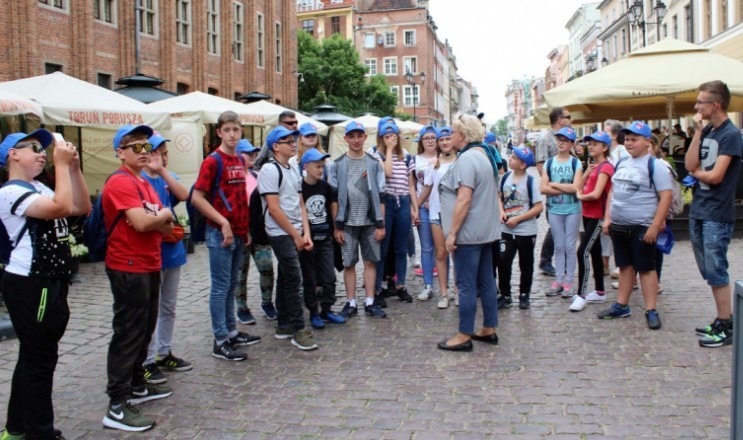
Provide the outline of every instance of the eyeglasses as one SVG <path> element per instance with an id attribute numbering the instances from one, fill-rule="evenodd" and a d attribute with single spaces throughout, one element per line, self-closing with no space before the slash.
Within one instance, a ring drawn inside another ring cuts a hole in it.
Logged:
<path id="1" fill-rule="evenodd" d="M 298 121 L 296 120 L 284 120 L 286 121 L 282 121 L 281 124 L 288 125 L 294 125 L 298 124 Z"/>
<path id="2" fill-rule="evenodd" d="M 570 115 L 563 115 L 561 117 L 566 119 L 570 119 L 573 117 Z"/>
<path id="3" fill-rule="evenodd" d="M 697 99 L 696 102 L 697 105 L 708 104 L 712 104 L 716 102 L 716 101 L 705 100 L 701 100 Z"/>
<path id="4" fill-rule="evenodd" d="M 436 141 L 436 137 L 424 137 L 420 139 L 423 141 L 426 142 Z"/>
<path id="5" fill-rule="evenodd" d="M 134 144 L 129 144 L 118 147 L 123 150 L 124 150 L 130 147 L 135 154 L 141 154 L 143 151 L 149 154 L 152 150 L 154 146 L 150 143 L 132 143 Z"/>
<path id="6" fill-rule="evenodd" d="M 39 154 L 46 151 L 45 150 L 40 143 L 30 143 L 22 145 L 16 146 L 15 145 L 14 149 L 32 148 L 33 152 L 37 154 Z"/>

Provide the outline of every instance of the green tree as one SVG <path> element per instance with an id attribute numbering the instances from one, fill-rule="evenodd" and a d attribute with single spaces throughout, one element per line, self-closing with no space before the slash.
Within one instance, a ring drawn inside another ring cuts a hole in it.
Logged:
<path id="1" fill-rule="evenodd" d="M 367 68 L 360 62 L 359 56 L 351 42 L 337 35 L 319 42 L 306 32 L 299 30 L 298 35 L 298 71 L 302 73 L 304 81 L 299 83 L 299 110 L 312 113 L 317 105 L 328 103 L 336 106 L 338 111 L 353 116 L 357 116 L 369 112 L 379 115 L 393 115 L 398 98 L 391 92 L 384 76 L 379 75 L 366 77 Z"/>
<path id="2" fill-rule="evenodd" d="M 508 125 L 508 120 L 505 116 L 504 118 L 497 120 L 495 124 L 491 128 L 498 137 L 507 137 L 508 133 L 507 127 Z"/>

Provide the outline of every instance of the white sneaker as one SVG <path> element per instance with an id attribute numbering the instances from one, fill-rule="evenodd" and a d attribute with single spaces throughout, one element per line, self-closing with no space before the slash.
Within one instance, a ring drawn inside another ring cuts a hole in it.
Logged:
<path id="1" fill-rule="evenodd" d="M 618 289 L 619 287 L 619 282 L 617 281 L 615 281 L 611 283 L 611 285 L 614 289 Z M 637 280 L 635 280 L 635 282 L 633 284 L 633 290 L 637 290 L 639 288 Z"/>
<path id="2" fill-rule="evenodd" d="M 417 295 L 418 300 L 422 301 L 426 301 L 433 297 L 433 289 L 431 285 L 424 285 L 424 287 L 422 291 Z"/>
<path id="3" fill-rule="evenodd" d="M 455 295 L 454 302 L 457 307 L 459 306 L 459 297 L 458 293 L 456 294 Z"/>
<path id="4" fill-rule="evenodd" d="M 578 295 L 574 295 L 573 300 L 570 306 L 569 305 L 569 310 L 574 311 L 580 311 L 586 308 L 587 304 L 587 302 L 585 299 Z"/>
<path id="5" fill-rule="evenodd" d="M 585 300 L 586 302 L 595 303 L 605 303 L 606 301 L 606 295 L 604 292 L 600 292 L 595 290 L 590 292 L 586 295 Z"/>
<path id="6" fill-rule="evenodd" d="M 620 278 L 619 277 L 619 268 L 615 268 L 610 274 L 611 278 L 616 279 Z"/>
<path id="7" fill-rule="evenodd" d="M 448 296 L 449 300 L 455 300 L 457 296 L 457 293 L 453 290 L 455 289 L 449 288 L 448 291 Z"/>
<path id="8" fill-rule="evenodd" d="M 417 254 L 416 254 L 412 257 L 411 258 L 411 263 L 414 268 L 420 268 L 421 266 L 421 260 L 419 255 Z"/>
<path id="9" fill-rule="evenodd" d="M 444 309 L 448 308 L 449 304 L 449 298 L 446 296 L 441 296 L 437 304 L 437 307 L 440 309 Z"/>

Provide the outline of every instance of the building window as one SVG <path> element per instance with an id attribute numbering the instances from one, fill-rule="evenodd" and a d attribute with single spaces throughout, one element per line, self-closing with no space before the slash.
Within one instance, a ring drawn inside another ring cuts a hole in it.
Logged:
<path id="1" fill-rule="evenodd" d="M 42 4 L 55 8 L 65 10 L 67 9 L 65 0 L 38 0 L 39 3 Z"/>
<path id="2" fill-rule="evenodd" d="M 186 45 L 190 45 L 191 35 L 190 37 L 191 29 L 191 0 L 176 0 L 176 42 Z"/>
<path id="3" fill-rule="evenodd" d="M 243 4 L 235 2 L 234 5 L 234 12 L 233 43 L 233 55 L 235 60 L 240 62 L 244 61 L 244 23 Z"/>
<path id="4" fill-rule="evenodd" d="M 395 32 L 391 32 L 389 31 L 384 33 L 384 45 L 387 47 L 391 47 L 395 46 Z"/>
<path id="5" fill-rule="evenodd" d="M 207 89 L 207 93 L 210 95 L 218 96 L 219 93 L 217 89 L 212 87 L 210 87 Z"/>
<path id="6" fill-rule="evenodd" d="M 93 14 L 95 19 L 108 23 L 114 23 L 113 12 L 116 9 L 114 4 L 115 0 L 94 0 L 94 7 Z"/>
<path id="7" fill-rule="evenodd" d="M 384 74 L 389 76 L 392 75 L 397 75 L 397 57 L 383 57 Z"/>
<path id="8" fill-rule="evenodd" d="M 414 46 L 416 42 L 416 38 L 415 30 L 405 30 L 404 33 L 404 45 L 407 46 Z"/>
<path id="9" fill-rule="evenodd" d="M 341 33 L 340 21 L 340 17 L 338 16 L 333 16 L 335 17 L 331 17 L 331 35 Z"/>
<path id="10" fill-rule="evenodd" d="M 179 95 L 183 95 L 189 93 L 190 88 L 189 85 L 181 82 L 178 82 L 176 88 L 176 93 Z"/>
<path id="11" fill-rule="evenodd" d="M 395 105 L 398 106 L 400 105 L 399 86 L 390 86 L 389 91 L 395 95 L 396 101 Z"/>
<path id="12" fill-rule="evenodd" d="M 672 36 L 674 39 L 678 39 L 678 15 L 673 15 L 672 20 Z"/>
<path id="13" fill-rule="evenodd" d="M 618 50 L 617 52 L 618 42 L 618 35 L 614 33 L 613 38 L 613 43 L 611 49 L 611 57 L 613 61 L 617 61 Z"/>
<path id="14" fill-rule="evenodd" d="M 419 86 L 417 85 L 412 86 L 408 85 L 403 86 L 403 90 L 404 106 L 409 107 L 416 106 L 420 104 L 419 95 Z"/>
<path id="15" fill-rule="evenodd" d="M 375 47 L 375 34 L 371 33 L 369 33 L 364 35 L 364 48 L 371 49 Z"/>
<path id="16" fill-rule="evenodd" d="M 309 19 L 311 20 L 303 20 L 302 23 L 302 29 L 306 32 L 311 35 L 314 35 L 314 27 L 315 23 L 314 19 Z"/>
<path id="17" fill-rule="evenodd" d="M 376 57 L 371 59 L 367 59 L 365 60 L 365 64 L 367 68 L 367 75 L 370 76 L 377 75 L 377 61 Z"/>
<path id="18" fill-rule="evenodd" d="M 729 0 L 723 0 L 720 4 L 721 12 L 720 17 L 721 15 L 721 27 L 720 25 L 721 30 L 726 30 L 728 27 L 729 5 Z"/>
<path id="19" fill-rule="evenodd" d="M 282 25 L 278 21 L 275 25 L 275 60 L 276 64 L 275 69 L 277 73 L 282 73 Z"/>
<path id="20" fill-rule="evenodd" d="M 418 74 L 417 56 L 411 56 L 409 57 L 403 57 L 404 70 L 403 68 L 404 73 L 410 72 L 413 74 Z"/>
<path id="21" fill-rule="evenodd" d="M 662 26 L 662 34 L 663 38 L 667 38 L 668 36 L 668 28 L 667 24 L 664 23 Z M 657 39 L 660 40 L 660 38 Z"/>
<path id="22" fill-rule="evenodd" d="M 686 41 L 692 43 L 694 42 L 693 12 L 692 14 L 691 4 L 684 7 L 685 17 L 685 23 Z"/>
<path id="23" fill-rule="evenodd" d="M 112 87 L 112 77 L 110 74 L 98 73 L 97 76 L 97 85 L 99 86 L 110 90 Z"/>
<path id="24" fill-rule="evenodd" d="M 49 63 L 45 63 L 44 66 L 45 74 L 49 74 L 61 71 L 63 70 L 63 66 L 59 64 Z"/>
<path id="25" fill-rule="evenodd" d="M 219 54 L 219 21 L 220 7 L 219 0 L 207 0 L 207 52 L 213 54 Z"/>
<path id="26" fill-rule="evenodd" d="M 705 18 L 704 18 L 706 37 L 707 39 L 711 37 L 713 33 L 712 30 L 712 7 L 711 0 L 705 0 L 704 4 L 705 12 Z"/>
<path id="27" fill-rule="evenodd" d="M 157 22 L 156 18 L 157 14 L 157 0 L 140 0 L 139 15 L 140 21 L 139 32 L 155 36 L 157 32 L 156 26 Z"/>
<path id="28" fill-rule="evenodd" d="M 263 14 L 258 13 L 257 16 L 256 42 L 257 46 L 257 66 L 261 68 L 265 67 L 265 19 Z"/>
<path id="29" fill-rule="evenodd" d="M 626 34 L 626 30 L 624 29 L 622 29 L 622 37 L 621 35 L 622 43 L 622 48 L 621 53 L 622 57 L 626 52 L 627 44 Z"/>

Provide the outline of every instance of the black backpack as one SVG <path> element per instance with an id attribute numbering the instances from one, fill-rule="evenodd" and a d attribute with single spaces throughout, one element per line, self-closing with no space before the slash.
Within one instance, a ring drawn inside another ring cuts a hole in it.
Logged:
<path id="1" fill-rule="evenodd" d="M 0 264 L 6 265 L 9 264 L 11 252 L 18 244 L 28 230 L 28 222 L 25 223 L 15 240 L 11 240 L 3 222 L 0 221 Z M 30 191 L 18 198 L 11 208 L 10 212 L 14 215 L 17 208 L 23 201 L 33 194 L 38 193 L 38 190 L 29 182 L 22 180 L 11 180 L 3 184 L 2 187 L 13 185 L 18 185 Z"/>
<path id="2" fill-rule="evenodd" d="M 533 176 L 528 174 L 527 175 L 527 183 L 526 181 L 529 203 L 529 209 L 533 208 L 532 195 L 533 195 L 532 188 Z M 501 199 L 505 204 L 504 193 L 504 188 L 505 182 L 512 171 L 507 171 L 502 177 L 500 181 L 500 189 Z M 539 218 L 542 214 L 538 214 L 535 218 Z"/>
<path id="3" fill-rule="evenodd" d="M 249 231 L 253 244 L 265 246 L 270 244 L 265 228 L 265 217 L 268 207 L 263 208 L 262 202 L 262 198 L 257 187 L 250 196 L 249 201 Z M 273 160 L 264 165 L 264 167 L 272 163 L 277 169 L 279 173 L 279 180 L 278 184 L 279 188 L 283 182 L 283 172 L 279 164 Z"/>

